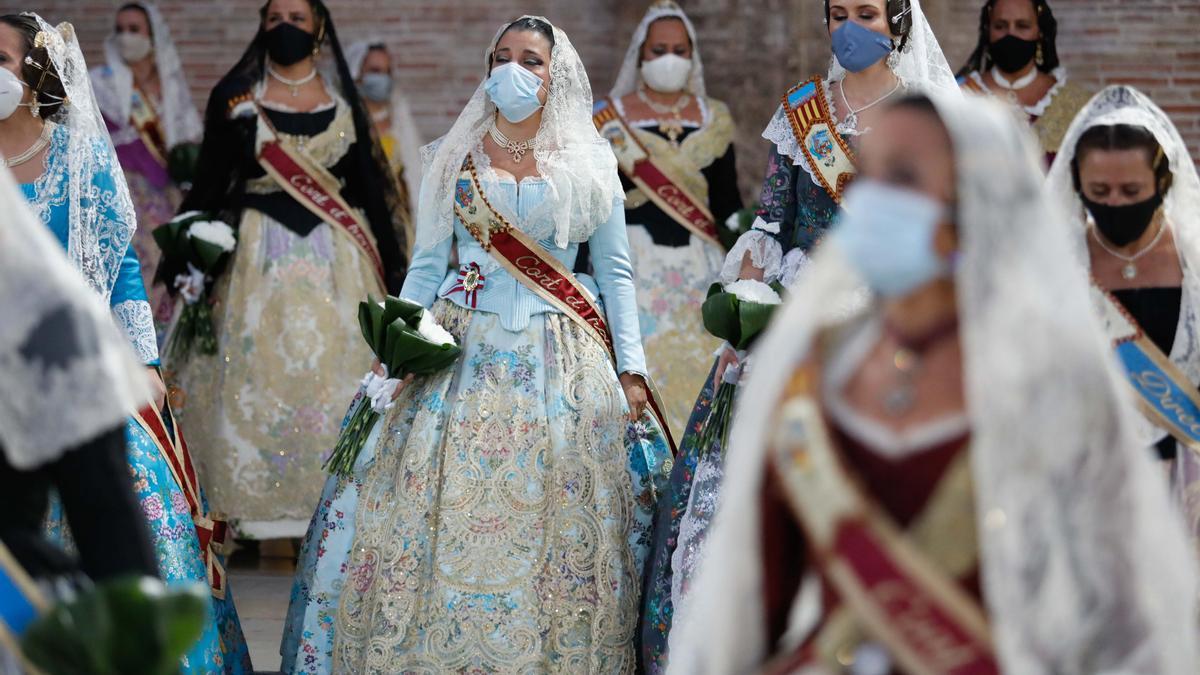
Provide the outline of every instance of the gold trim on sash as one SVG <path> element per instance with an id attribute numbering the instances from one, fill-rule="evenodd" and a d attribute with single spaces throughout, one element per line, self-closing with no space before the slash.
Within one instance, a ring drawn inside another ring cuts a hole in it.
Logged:
<path id="1" fill-rule="evenodd" d="M 705 201 L 693 196 L 669 170 L 656 160 L 618 111 L 612 99 L 605 99 L 605 106 L 594 115 L 593 121 L 601 136 L 609 142 L 617 159 L 620 170 L 650 201 L 684 228 L 707 243 L 724 250 L 717 236 L 714 219 Z"/>
<path id="2" fill-rule="evenodd" d="M 819 390 L 815 365 L 802 366 L 787 389 L 771 442 L 770 457 L 778 470 L 792 511 L 805 533 L 812 559 L 841 598 L 843 610 L 852 614 L 856 623 L 885 647 L 905 670 L 914 674 L 969 673 L 998 673 L 985 610 L 952 578 L 939 559 L 963 565 L 977 559 L 977 553 L 947 549 L 930 557 L 915 538 L 935 534 L 927 528 L 944 516 L 935 509 L 962 508 L 964 496 L 971 503 L 969 462 L 955 462 L 923 515 L 906 534 L 872 501 L 846 469 L 831 439 L 815 396 Z M 828 626 L 840 633 L 847 630 L 847 620 L 834 615 Z M 936 532 L 939 541 L 948 535 L 959 539 L 958 533 Z M 961 539 L 958 547 L 975 546 L 974 540 Z"/>
<path id="3" fill-rule="evenodd" d="M 852 181 L 856 174 L 853 152 L 839 132 L 825 95 L 825 84 L 819 76 L 790 89 L 781 99 L 784 112 L 788 119 L 794 136 L 812 172 L 835 203 L 840 204 L 845 187 Z"/>
<path id="4" fill-rule="evenodd" d="M 130 125 L 138 134 L 140 139 L 147 150 L 162 167 L 166 168 L 168 164 L 166 141 L 163 136 L 158 112 L 149 96 L 140 90 L 135 88 L 131 102 L 130 115 Z"/>
<path id="5" fill-rule="evenodd" d="M 341 196 L 339 181 L 327 169 L 310 159 L 304 152 L 289 147 L 279 135 L 261 107 L 256 104 L 259 123 L 258 127 L 256 158 L 261 166 L 287 194 L 323 221 L 344 234 L 357 246 L 371 264 L 379 283 L 381 293 L 386 286 L 382 261 L 374 236 L 369 225 L 360 212 L 349 205 Z M 264 155 L 273 147 L 277 148 L 287 160 L 293 163 L 298 173 L 288 177 Z"/>

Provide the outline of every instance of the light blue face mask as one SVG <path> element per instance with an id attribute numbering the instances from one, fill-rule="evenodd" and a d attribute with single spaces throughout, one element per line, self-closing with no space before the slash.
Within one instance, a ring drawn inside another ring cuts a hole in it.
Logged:
<path id="1" fill-rule="evenodd" d="M 846 70 L 856 73 L 862 71 L 888 56 L 893 49 L 892 39 L 847 19 L 842 27 L 831 33 L 832 50 L 838 61 Z"/>
<path id="2" fill-rule="evenodd" d="M 543 106 L 538 97 L 538 93 L 543 84 L 542 79 L 525 68 L 515 63 L 509 62 L 494 68 L 485 84 L 485 91 L 507 121 L 515 124 L 524 121 Z"/>
<path id="3" fill-rule="evenodd" d="M 950 266 L 934 251 L 934 235 L 945 211 L 943 204 L 925 195 L 867 179 L 861 179 L 848 189 L 843 204 L 845 210 L 831 236 L 873 291 L 884 297 L 902 296 L 931 281 L 947 274 Z"/>
<path id="4" fill-rule="evenodd" d="M 391 96 L 393 84 L 391 76 L 385 73 L 366 73 L 362 77 L 359 89 L 364 98 L 373 102 L 381 103 L 389 101 Z"/>

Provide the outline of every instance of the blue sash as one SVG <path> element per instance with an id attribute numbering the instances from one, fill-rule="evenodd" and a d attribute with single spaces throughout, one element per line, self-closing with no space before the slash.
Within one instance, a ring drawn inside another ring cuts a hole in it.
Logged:
<path id="1" fill-rule="evenodd" d="M 1200 397 L 1195 386 L 1145 334 L 1138 324 L 1110 294 L 1093 285 L 1093 290 L 1103 296 L 1105 328 L 1113 341 L 1115 352 L 1123 365 L 1128 380 L 1138 396 L 1139 405 L 1151 422 L 1165 430 L 1181 444 L 1200 453 Z"/>
<path id="2" fill-rule="evenodd" d="M 33 622 L 48 606 L 46 601 L 29 576 L 11 554 L 7 548 L 0 544 L 0 642 L 14 654 L 20 654 L 19 639 Z"/>

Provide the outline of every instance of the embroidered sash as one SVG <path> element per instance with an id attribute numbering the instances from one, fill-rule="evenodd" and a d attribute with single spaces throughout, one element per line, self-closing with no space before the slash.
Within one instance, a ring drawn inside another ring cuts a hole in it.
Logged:
<path id="1" fill-rule="evenodd" d="M 572 272 L 550 254 L 538 243 L 510 224 L 488 201 L 478 180 L 472 160 L 468 155 L 457 183 L 454 208 L 458 217 L 480 244 L 516 279 L 532 292 L 559 310 L 603 346 L 615 368 L 616 356 L 610 332 L 603 313 Z M 646 379 L 650 411 L 658 422 L 674 454 L 677 449 L 661 407 L 657 391 L 647 375 Z"/>
<path id="2" fill-rule="evenodd" d="M 139 137 L 149 154 L 165 169 L 168 165 L 166 142 L 161 132 L 158 113 L 149 97 L 145 93 L 135 89 L 131 100 L 130 119 L 130 125 L 138 133 Z"/>
<path id="3" fill-rule="evenodd" d="M 1139 406 L 1152 423 L 1164 429 L 1182 445 L 1200 454 L 1200 396 L 1188 377 L 1154 344 L 1116 298 L 1093 282 L 1091 288 L 1094 302 L 1100 307 L 1107 334 L 1112 340 L 1115 351 L 1125 370 L 1129 382 L 1137 395 Z"/>
<path id="4" fill-rule="evenodd" d="M 653 157 L 619 113 L 610 98 L 606 99 L 603 106 L 594 116 L 593 121 L 601 136 L 610 142 L 622 173 L 644 193 L 647 198 L 673 219 L 692 233 L 708 243 L 723 249 L 719 241 L 713 216 L 705 203 L 688 192 L 679 181 L 671 177 L 669 171 L 655 162 Z"/>
<path id="5" fill-rule="evenodd" d="M 226 574 L 219 556 L 224 553 L 229 533 L 226 522 L 205 511 L 197 476 L 187 445 L 169 408 L 172 433 L 168 433 L 167 426 L 162 417 L 153 405 L 146 405 L 134 415 L 134 419 L 149 435 L 165 459 L 176 482 L 186 498 L 200 544 L 200 550 L 213 596 L 219 599 L 225 598 Z"/>
<path id="6" fill-rule="evenodd" d="M 796 139 L 814 175 L 835 202 L 840 205 L 844 188 L 856 175 L 853 152 L 838 132 L 826 98 L 822 78 L 814 78 L 791 89 L 782 99 L 782 105 Z"/>
<path id="7" fill-rule="evenodd" d="M 385 286 L 382 260 L 369 226 L 359 212 L 349 206 L 341 196 L 338 179 L 302 152 L 291 149 L 282 141 L 264 112 L 259 108 L 259 115 L 257 159 L 264 170 L 294 199 L 325 222 L 347 234 L 371 263 L 381 287 Z"/>
<path id="8" fill-rule="evenodd" d="M 794 376 L 782 405 L 770 452 L 784 484 L 788 501 L 805 533 L 814 560 L 853 618 L 896 659 L 905 672 L 921 675 L 997 675 L 1001 672 L 996 664 L 985 612 L 976 601 L 928 559 L 870 499 L 844 466 L 832 442 L 815 398 L 815 375 L 806 367 Z"/>
<path id="9" fill-rule="evenodd" d="M 37 617 L 49 608 L 49 603 L 41 591 L 4 545 L 0 542 L 0 643 L 13 655 L 21 655 L 20 638 Z"/>

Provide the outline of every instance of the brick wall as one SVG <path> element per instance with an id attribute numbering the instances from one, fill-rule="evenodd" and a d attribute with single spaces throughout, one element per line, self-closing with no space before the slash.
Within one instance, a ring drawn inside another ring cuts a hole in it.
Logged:
<path id="1" fill-rule="evenodd" d="M 365 35 L 377 35 L 392 45 L 400 61 L 400 83 L 410 95 L 417 121 L 427 139 L 445 132 L 479 81 L 481 53 L 499 24 L 523 13 L 543 14 L 566 30 L 588 66 L 596 93 L 606 93 L 647 0 L 328 0 L 344 43 Z M 746 197 L 755 197 L 768 145 L 758 137 L 781 95 L 795 81 L 826 69 L 829 53 L 820 0 L 681 0 L 698 27 L 710 94 L 729 102 L 739 126 L 737 145 L 742 188 Z M 1200 0 L 1051 0 L 1060 22 L 1059 53 L 1077 81 L 1092 89 L 1114 82 L 1128 82 L 1145 90 L 1169 111 L 1194 152 L 1200 157 L 1200 42 L 1194 27 L 1200 24 Z M 260 0 L 160 0 L 159 4 L 170 23 L 201 106 L 214 82 L 237 59 L 255 30 Z M 98 62 L 100 42 L 108 31 L 117 0 L 0 0 L 0 12 L 35 9 L 51 21 L 70 20 L 76 25 L 91 63 Z M 955 69 L 974 46 L 979 0 L 924 0 L 924 8 Z"/>

